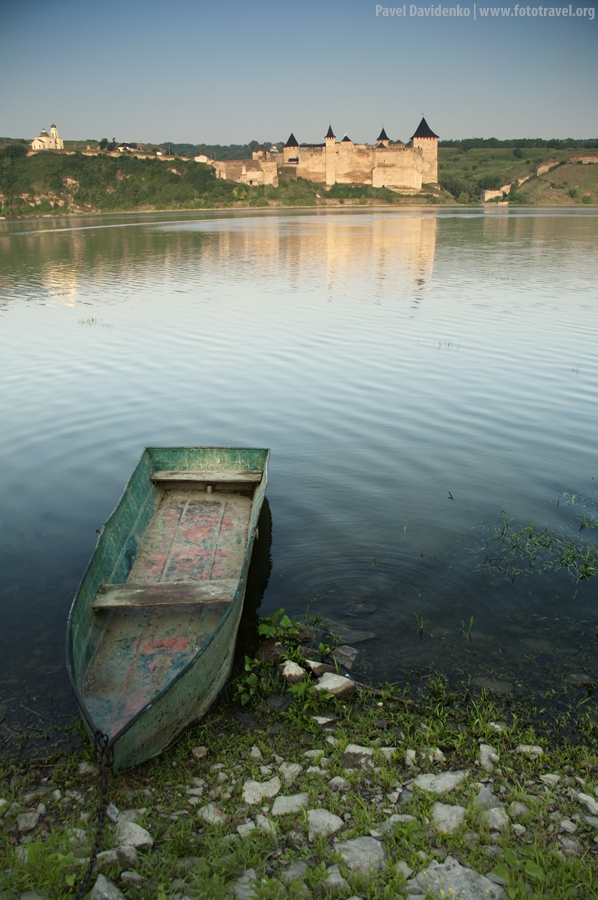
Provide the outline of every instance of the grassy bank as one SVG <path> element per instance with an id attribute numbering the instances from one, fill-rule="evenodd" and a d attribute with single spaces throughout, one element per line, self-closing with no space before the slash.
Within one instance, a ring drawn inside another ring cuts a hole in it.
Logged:
<path id="1" fill-rule="evenodd" d="M 168 753 L 112 780 L 112 800 L 120 809 L 118 823 L 106 827 L 98 870 L 126 897 L 138 900 L 253 898 L 366 898 L 441 897 L 432 879 L 442 876 L 449 896 L 453 877 L 479 878 L 480 897 L 566 899 L 595 897 L 598 889 L 598 728 L 576 708 L 575 745 L 564 734 L 559 723 L 525 702 L 450 687 L 441 673 L 431 672 L 417 692 L 397 698 L 391 688 L 358 690 L 342 699 L 315 690 L 311 677 L 291 687 L 271 665 L 247 657 L 215 709 Z M 98 797 L 95 770 L 85 739 L 82 752 L 25 762 L 3 759 L 0 768 L 1 897 L 15 900 L 28 890 L 50 899 L 72 897 L 92 843 Z M 287 640 L 285 657 L 305 663 L 306 650 Z M 309 658 L 328 652 L 312 642 Z M 133 838 L 127 821 L 138 825 Z"/>

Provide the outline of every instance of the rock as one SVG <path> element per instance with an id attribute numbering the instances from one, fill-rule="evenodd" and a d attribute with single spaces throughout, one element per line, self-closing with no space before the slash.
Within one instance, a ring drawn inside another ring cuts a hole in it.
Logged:
<path id="1" fill-rule="evenodd" d="M 120 873 L 120 877 L 121 881 L 127 882 L 134 885 L 138 885 L 142 883 L 143 879 L 137 872 L 131 871 L 124 871 Z"/>
<path id="2" fill-rule="evenodd" d="M 564 818 L 559 824 L 559 832 L 562 833 L 573 834 L 577 832 L 577 826 L 570 818 Z"/>
<path id="3" fill-rule="evenodd" d="M 303 770 L 303 766 L 297 763 L 284 762 L 280 765 L 279 770 L 284 779 L 286 784 L 288 784 L 294 780 Z"/>
<path id="4" fill-rule="evenodd" d="M 276 829 L 274 823 L 270 819 L 265 816 L 261 814 L 257 814 L 255 821 L 257 829 L 265 832 L 272 835 L 276 834 Z"/>
<path id="5" fill-rule="evenodd" d="M 477 677 L 472 680 L 472 685 L 500 696 L 512 693 L 513 689 L 513 684 L 509 682 L 497 680 L 486 677 Z"/>
<path id="6" fill-rule="evenodd" d="M 226 817 L 219 808 L 212 803 L 209 803 L 199 809 L 198 814 L 203 820 L 211 824 L 220 825 L 226 824 Z"/>
<path id="7" fill-rule="evenodd" d="M 300 644 L 309 643 L 323 636 L 323 631 L 311 625 L 304 624 L 300 626 L 297 634 L 290 636 L 290 639 Z"/>
<path id="8" fill-rule="evenodd" d="M 323 728 L 327 728 L 335 725 L 339 721 L 339 717 L 335 716 L 323 715 L 312 715 L 311 718 L 319 725 Z"/>
<path id="9" fill-rule="evenodd" d="M 245 823 L 237 826 L 237 831 L 241 838 L 244 838 L 250 835 L 252 831 L 256 830 L 256 822 L 250 820 Z"/>
<path id="10" fill-rule="evenodd" d="M 86 842 L 87 838 L 87 834 L 85 830 L 77 827 L 74 827 L 68 830 L 68 835 L 69 843 L 76 845 L 81 845 Z"/>
<path id="11" fill-rule="evenodd" d="M 490 722 L 489 725 L 494 731 L 499 733 L 504 732 L 508 729 L 506 723 L 500 722 Z"/>
<path id="12" fill-rule="evenodd" d="M 592 816 L 583 816 L 582 819 L 584 823 L 594 828 L 598 828 L 598 817 Z"/>
<path id="13" fill-rule="evenodd" d="M 579 801 L 585 810 L 592 816 L 598 816 L 598 801 L 593 798 L 589 795 L 584 793 L 579 793 L 577 797 Z"/>
<path id="14" fill-rule="evenodd" d="M 308 836 L 310 841 L 319 836 L 326 837 L 337 832 L 344 824 L 343 820 L 338 816 L 322 808 L 316 809 L 308 810 L 307 815 L 309 831 Z"/>
<path id="15" fill-rule="evenodd" d="M 396 871 L 402 875 L 406 880 L 412 875 L 413 871 L 409 866 L 404 860 L 400 860 L 395 863 L 394 867 Z"/>
<path id="16" fill-rule="evenodd" d="M 517 837 L 522 837 L 526 833 L 527 829 L 522 825 L 517 823 L 511 825 L 511 828 Z"/>
<path id="17" fill-rule="evenodd" d="M 336 667 L 316 660 L 306 659 L 305 664 L 315 677 L 318 678 L 327 673 L 336 673 Z M 319 717 L 314 716 L 313 719 L 327 718 L 325 717 Z"/>
<path id="18" fill-rule="evenodd" d="M 572 856 L 576 857 L 582 855 L 584 851 L 584 847 L 579 841 L 572 837 L 566 836 L 562 836 L 558 839 L 563 852 L 567 856 Z"/>
<path id="19" fill-rule="evenodd" d="M 256 880 L 256 874 L 255 869 L 246 869 L 243 874 L 233 885 L 231 891 L 236 900 L 254 900 L 258 897 L 252 886 Z"/>
<path id="20" fill-rule="evenodd" d="M 154 841 L 148 831 L 139 825 L 129 821 L 119 822 L 117 828 L 119 847 L 131 846 L 140 851 L 147 851 L 153 849 Z"/>
<path id="21" fill-rule="evenodd" d="M 126 822 L 135 823 L 139 817 L 143 815 L 148 811 L 146 807 L 139 809 L 133 809 L 123 810 L 119 811 L 118 820 L 119 826 Z"/>
<path id="22" fill-rule="evenodd" d="M 255 761 L 260 761 L 264 758 L 260 749 L 257 745 L 253 745 L 250 750 L 250 758 Z"/>
<path id="23" fill-rule="evenodd" d="M 352 601 L 344 606 L 344 612 L 348 615 L 354 617 L 358 617 L 371 614 L 379 608 L 374 604 L 365 600 L 361 600 L 357 599 L 357 600 Z"/>
<path id="24" fill-rule="evenodd" d="M 467 770 L 459 770 L 452 772 L 449 771 L 438 774 L 419 774 L 414 780 L 413 784 L 422 790 L 432 793 L 440 795 L 447 793 L 455 789 L 462 781 L 469 774 Z"/>
<path id="25" fill-rule="evenodd" d="M 273 638 L 268 638 L 262 642 L 254 657 L 259 661 L 273 666 L 277 666 L 281 663 L 286 652 L 284 645 Z"/>
<path id="26" fill-rule="evenodd" d="M 380 747 L 380 752 L 386 761 L 390 762 L 393 758 L 397 751 L 396 747 Z"/>
<path id="27" fill-rule="evenodd" d="M 500 806 L 500 802 L 495 794 L 494 794 L 490 785 L 482 785 L 479 790 L 473 802 L 474 807 L 480 810 L 495 808 Z"/>
<path id="28" fill-rule="evenodd" d="M 285 871 L 281 873 L 281 879 L 287 883 L 290 883 L 303 880 L 305 875 L 309 868 L 305 862 L 299 861 L 289 866 Z"/>
<path id="29" fill-rule="evenodd" d="M 443 752 L 438 748 L 431 748 L 427 747 L 417 751 L 416 755 L 416 759 L 420 766 L 428 766 L 435 762 L 442 762 L 445 758 Z"/>
<path id="30" fill-rule="evenodd" d="M 79 763 L 77 768 L 78 774 L 83 776 L 88 775 L 92 775 L 97 776 L 99 770 L 97 765 L 88 761 L 84 761 Z"/>
<path id="31" fill-rule="evenodd" d="M 341 745 L 340 744 L 340 740 L 332 735 L 328 735 L 325 740 L 328 744 L 334 748 L 336 748 Z"/>
<path id="32" fill-rule="evenodd" d="M 272 807 L 271 814 L 274 816 L 293 814 L 297 813 L 308 805 L 308 793 L 300 793 L 295 795 L 277 797 Z"/>
<path id="33" fill-rule="evenodd" d="M 252 805 L 256 805 L 266 799 L 270 799 L 276 796 L 279 792 L 281 788 L 281 782 L 279 776 L 275 776 L 266 782 L 258 782 L 253 780 L 249 780 L 244 783 L 242 792 L 243 802 Z"/>
<path id="34" fill-rule="evenodd" d="M 347 881 L 342 876 L 338 865 L 333 865 L 327 869 L 327 877 L 324 884 L 329 891 L 347 891 L 350 887 Z"/>
<path id="35" fill-rule="evenodd" d="M 536 756 L 543 755 L 544 751 L 541 747 L 537 745 L 533 745 L 519 744 L 515 749 L 515 753 L 520 753 L 528 755 Z"/>
<path id="36" fill-rule="evenodd" d="M 405 766 L 408 768 L 415 768 L 415 762 L 417 751 L 412 749 L 408 749 L 405 753 Z"/>
<path id="37" fill-rule="evenodd" d="M 124 896 L 120 890 L 110 881 L 104 876 L 104 875 L 99 874 L 92 890 L 89 896 L 89 900 L 125 900 Z"/>
<path id="38" fill-rule="evenodd" d="M 208 748 L 204 746 L 198 746 L 193 748 L 192 748 L 191 752 L 195 758 L 200 759 L 204 758 L 209 752 Z"/>
<path id="39" fill-rule="evenodd" d="M 318 691 L 326 691 L 330 693 L 338 699 L 342 699 L 349 696 L 355 692 L 357 686 L 351 680 L 339 675 L 332 673 L 324 673 L 317 681 L 314 687 Z"/>
<path id="40" fill-rule="evenodd" d="M 546 785 L 550 788 L 554 788 L 561 780 L 560 776 L 555 774 L 546 774 L 538 777 L 542 783 Z"/>
<path id="41" fill-rule="evenodd" d="M 504 890 L 499 886 L 492 883 L 488 878 L 474 870 L 463 867 L 451 856 L 447 856 L 443 864 L 439 864 L 434 860 L 422 871 L 408 882 L 407 889 L 409 894 L 421 894 L 425 896 L 440 897 L 456 896 L 461 900 L 479 900 L 483 897 L 487 900 L 503 900 L 506 896 Z"/>
<path id="42" fill-rule="evenodd" d="M 333 776 L 327 783 L 330 788 L 334 791 L 347 792 L 351 787 L 351 783 L 344 778 L 340 776 Z"/>
<path id="43" fill-rule="evenodd" d="M 336 623 L 331 622 L 329 630 L 332 633 L 341 640 L 351 645 L 372 639 L 376 636 L 374 632 L 368 631 L 352 629 L 346 626 Z"/>
<path id="44" fill-rule="evenodd" d="M 503 809 L 498 807 L 483 811 L 477 818 L 488 827 L 490 831 L 501 831 L 508 827 L 510 823 L 509 817 Z"/>
<path id="45" fill-rule="evenodd" d="M 51 796 L 54 801 L 58 801 L 62 799 L 62 792 L 58 789 L 57 789 L 53 791 Z"/>
<path id="46" fill-rule="evenodd" d="M 384 846 L 378 841 L 371 837 L 360 837 L 356 839 L 335 843 L 335 851 L 339 853 L 348 869 L 353 871 L 357 870 L 366 874 L 372 871 L 386 868 L 388 861 L 388 855 Z"/>
<path id="47" fill-rule="evenodd" d="M 414 816 L 406 814 L 392 814 L 387 820 L 378 826 L 378 831 L 383 834 L 391 832 L 395 824 L 404 825 L 416 820 Z"/>
<path id="48" fill-rule="evenodd" d="M 279 665 L 278 668 L 279 673 L 287 684 L 296 684 L 301 682 L 306 679 L 307 674 L 306 670 L 293 661 L 287 660 Z"/>
<path id="49" fill-rule="evenodd" d="M 519 801 L 514 801 L 508 806 L 509 815 L 515 818 L 520 818 L 526 815 L 529 811 L 529 807 L 525 804 Z"/>
<path id="50" fill-rule="evenodd" d="M 24 833 L 34 830 L 37 826 L 41 815 L 37 812 L 31 812 L 21 813 L 17 815 L 17 827 L 19 832 Z"/>
<path id="51" fill-rule="evenodd" d="M 359 652 L 356 648 L 346 645 L 342 645 L 336 648 L 335 648 L 331 655 L 337 664 L 342 666 L 349 670 L 353 667 Z"/>
<path id="52" fill-rule="evenodd" d="M 100 872 L 109 867 L 117 866 L 121 869 L 136 864 L 138 857 L 137 850 L 132 846 L 124 846 L 99 853 L 97 857 L 97 867 Z"/>
<path id="53" fill-rule="evenodd" d="M 340 759 L 340 764 L 350 768 L 372 764 L 373 766 L 374 753 L 374 749 L 356 744 L 349 743 L 346 748 Z"/>
<path id="54" fill-rule="evenodd" d="M 433 826 L 439 831 L 446 834 L 450 834 L 459 828 L 465 820 L 466 814 L 466 809 L 458 805 L 451 805 L 435 802 L 433 806 L 431 816 Z"/>
<path id="55" fill-rule="evenodd" d="M 479 747 L 479 760 L 482 768 L 489 773 L 493 773 L 495 765 L 497 765 L 499 761 L 499 757 L 495 748 L 488 744 L 481 744 Z"/>

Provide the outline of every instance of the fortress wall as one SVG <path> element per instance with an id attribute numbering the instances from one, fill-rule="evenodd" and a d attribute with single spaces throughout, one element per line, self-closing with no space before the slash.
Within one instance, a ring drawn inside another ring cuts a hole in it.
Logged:
<path id="1" fill-rule="evenodd" d="M 371 184 L 375 158 L 375 149 L 367 145 L 357 145 L 347 142 L 335 146 L 335 177 L 337 183 L 352 184 Z"/>
<path id="2" fill-rule="evenodd" d="M 414 138 L 412 142 L 412 147 L 421 149 L 423 153 L 423 166 L 422 179 L 423 183 L 438 183 L 437 153 L 438 143 L 436 138 Z"/>
<path id="3" fill-rule="evenodd" d="M 324 182 L 326 177 L 326 171 L 325 148 L 321 147 L 300 147 L 298 155 L 299 157 L 299 163 L 297 167 L 297 176 L 317 182 Z"/>

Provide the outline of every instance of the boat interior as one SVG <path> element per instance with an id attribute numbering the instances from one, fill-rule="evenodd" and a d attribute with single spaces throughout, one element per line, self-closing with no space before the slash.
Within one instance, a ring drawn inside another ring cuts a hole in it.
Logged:
<path id="1" fill-rule="evenodd" d="M 261 472 L 154 472 L 151 480 L 160 492 L 158 503 L 124 584 L 101 585 L 92 604 L 94 616 L 103 618 L 102 636 L 85 678 L 84 689 L 85 702 L 97 726 L 111 737 L 120 731 L 139 711 L 162 691 L 206 644 L 231 604 L 238 586 L 246 553 L 254 491 L 261 478 Z"/>

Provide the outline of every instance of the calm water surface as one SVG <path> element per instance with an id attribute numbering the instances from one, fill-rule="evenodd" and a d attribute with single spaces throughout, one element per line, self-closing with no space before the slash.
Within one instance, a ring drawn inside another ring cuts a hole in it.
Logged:
<path id="1" fill-rule="evenodd" d="M 376 636 L 358 644 L 360 674 L 402 683 L 434 667 L 458 677 L 504 679 L 517 691 L 558 689 L 572 672 L 598 676 L 598 577 L 578 583 L 567 573 L 511 577 L 481 566 L 486 556 L 472 552 L 503 509 L 516 529 L 530 524 L 597 545 L 598 529 L 580 526 L 598 516 L 598 218 L 594 211 L 428 210 L 267 215 L 173 215 L 5 222 L 0 224 L 0 498 L 0 654 L 0 698 L 9 706 L 38 703 L 68 712 L 74 709 L 63 672 L 63 638 L 68 607 L 96 541 L 96 531 L 108 516 L 145 445 L 245 445 L 271 448 L 272 570 L 259 612 L 320 615 L 337 627 L 369 632 Z"/>

